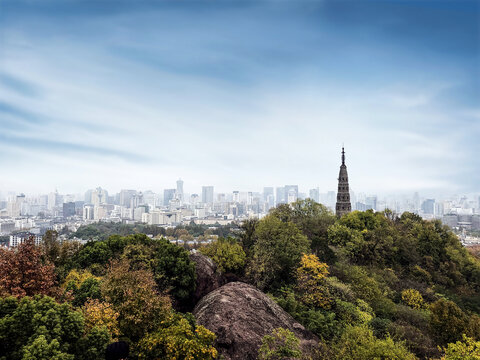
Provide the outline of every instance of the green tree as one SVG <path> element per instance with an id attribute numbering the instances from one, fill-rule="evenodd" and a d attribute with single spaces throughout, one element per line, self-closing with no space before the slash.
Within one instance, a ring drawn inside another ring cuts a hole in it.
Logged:
<path id="1" fill-rule="evenodd" d="M 255 235 L 257 240 L 253 248 L 253 256 L 251 261 L 247 270 L 249 276 L 255 285 L 261 289 L 280 287 L 283 283 L 292 283 L 295 277 L 294 273 L 300 262 L 302 255 L 309 252 L 310 242 L 306 236 L 302 234 L 298 228 L 291 222 L 283 222 L 275 216 L 268 215 L 259 222 L 256 228 Z"/>
<path id="2" fill-rule="evenodd" d="M 452 301 L 440 299 L 430 305 L 430 310 L 431 314 L 430 319 L 430 324 L 433 332 L 437 339 L 444 345 L 460 340 L 467 327 L 467 320 L 466 316 L 460 308 Z"/>
<path id="3" fill-rule="evenodd" d="M 271 215 L 275 216 L 284 222 L 290 221 L 296 225 L 302 232 L 306 236 L 310 239 L 312 250 L 324 261 L 333 261 L 335 257 L 328 246 L 328 236 L 327 231 L 330 226 L 334 224 L 335 220 L 335 216 L 328 208 L 323 205 L 318 203 L 311 199 L 299 200 L 291 204 L 281 204 L 270 211 Z"/>
<path id="4" fill-rule="evenodd" d="M 417 358 L 408 351 L 406 347 L 401 343 L 395 343 L 392 338 L 387 336 L 385 339 L 379 339 L 374 336 L 372 331 L 365 327 L 353 327 L 349 326 L 334 347 L 335 348 L 336 358 L 339 360 L 363 360 L 378 359 L 401 360 L 413 360 Z"/>
<path id="5" fill-rule="evenodd" d="M 73 296 L 72 304 L 78 307 L 82 306 L 88 299 L 101 299 L 100 282 L 100 278 L 95 276 L 88 271 L 78 271 L 74 269 L 66 276 L 64 283 L 62 286 L 65 290 L 65 296 L 69 293 Z"/>
<path id="6" fill-rule="evenodd" d="M 28 296 L 18 299 L 12 297 L 0 298 L 0 359 L 5 360 L 36 359 L 66 359 L 93 360 L 101 358 L 110 339 L 110 335 L 105 327 L 85 330 L 83 314 L 79 311 L 74 311 L 68 303 L 59 304 L 49 297 L 36 296 L 32 298 Z"/>
<path id="7" fill-rule="evenodd" d="M 155 258 L 154 273 L 155 279 L 160 289 L 168 291 L 171 296 L 181 305 L 188 303 L 196 287 L 195 279 L 196 275 L 195 270 L 195 264 L 190 260 L 188 251 L 183 248 L 171 243 L 164 239 L 156 240 L 156 249 L 154 253 Z"/>
<path id="8" fill-rule="evenodd" d="M 237 243 L 235 239 L 231 238 L 223 239 L 225 238 L 219 238 L 219 239 L 206 246 L 199 248 L 200 252 L 211 258 L 217 266 L 219 271 L 225 273 L 229 272 L 236 273 L 242 270 L 245 265 L 246 259 L 246 255 L 241 245 Z"/>
<path id="9" fill-rule="evenodd" d="M 158 287 L 163 291 L 168 291 L 179 304 L 188 302 L 195 289 L 195 265 L 190 259 L 186 250 L 164 239 L 151 239 L 144 234 L 135 234 L 126 236 L 113 235 L 104 241 L 89 242 L 79 251 L 72 262 L 72 266 L 82 269 L 91 268 L 93 273 L 100 274 L 109 260 L 124 258 L 130 261 L 132 269 L 149 268 L 153 271 Z"/>
<path id="10" fill-rule="evenodd" d="M 217 358 L 217 351 L 213 345 L 216 336 L 213 333 L 202 326 L 196 326 L 180 315 L 176 314 L 166 325 L 147 335 L 139 342 L 137 351 L 139 360 L 161 359 L 184 360 L 190 359 L 207 360 L 212 360 Z"/>
<path id="11" fill-rule="evenodd" d="M 244 221 L 243 221 L 240 227 L 241 230 L 240 237 L 242 245 L 246 253 L 249 254 L 251 250 L 256 242 L 257 238 L 256 237 L 255 231 L 259 221 L 258 219 L 249 219 Z"/>
<path id="12" fill-rule="evenodd" d="M 296 359 L 300 359 L 302 355 L 302 352 L 300 348 L 300 342 L 293 332 L 287 329 L 281 328 L 277 328 L 273 330 L 271 335 L 265 335 L 262 339 L 262 343 L 258 353 L 258 359 L 263 360 L 277 360 Z"/>
<path id="13" fill-rule="evenodd" d="M 126 259 L 119 261 L 112 261 L 101 285 L 101 290 L 103 298 L 114 307 L 115 311 L 119 314 L 118 319 L 119 328 L 122 335 L 126 336 L 135 341 L 137 341 L 141 338 L 148 332 L 154 330 L 161 322 L 169 317 L 171 313 L 171 306 L 170 299 L 165 295 L 159 293 L 151 271 L 145 270 L 131 270 L 130 265 Z"/>
<path id="14" fill-rule="evenodd" d="M 463 340 L 448 344 L 447 348 L 443 349 L 445 353 L 441 360 L 480 360 L 480 341 L 476 341 L 472 338 L 463 335 Z"/>
<path id="15" fill-rule="evenodd" d="M 23 355 L 22 360 L 74 360 L 74 355 L 65 353 L 60 350 L 60 345 L 57 339 L 53 339 L 49 344 L 44 335 L 40 335 L 35 339 L 31 345 L 28 345 L 23 348 Z"/>
<path id="16" fill-rule="evenodd" d="M 47 261 L 48 261 L 56 265 L 60 255 L 60 244 L 58 240 L 58 235 L 57 231 L 53 230 L 47 230 L 44 235 L 42 239 L 43 241 L 42 245 L 42 249 L 46 257 Z"/>

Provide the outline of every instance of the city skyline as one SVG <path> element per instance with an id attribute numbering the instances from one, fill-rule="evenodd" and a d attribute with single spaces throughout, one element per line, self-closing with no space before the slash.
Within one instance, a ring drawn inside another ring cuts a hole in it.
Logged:
<path id="1" fill-rule="evenodd" d="M 100 185 L 115 190 L 143 187 L 157 191 L 173 187 L 178 176 L 186 180 L 186 192 L 214 183 L 222 193 L 230 189 L 254 189 L 281 184 L 297 184 L 302 188 L 336 189 L 340 145 L 345 144 L 352 190 L 368 193 L 421 193 L 445 194 L 478 192 L 480 179 L 479 137 L 480 133 L 480 47 L 478 25 L 479 3 L 474 1 L 450 2 L 411 1 L 357 2 L 318 1 L 300 2 L 134 2 L 91 2 L 50 0 L 44 2 L 2 1 L 0 20 L 0 187 L 1 191 L 50 192 L 55 187 L 64 192 L 77 192 Z"/>

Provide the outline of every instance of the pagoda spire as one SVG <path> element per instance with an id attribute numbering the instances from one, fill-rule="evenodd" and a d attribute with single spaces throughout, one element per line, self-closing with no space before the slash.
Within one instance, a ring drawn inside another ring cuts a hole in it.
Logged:
<path id="1" fill-rule="evenodd" d="M 343 145 L 342 147 L 342 163 L 340 167 L 338 182 L 338 186 L 336 208 L 336 215 L 341 216 L 351 212 L 351 206 L 349 190 L 348 175 L 347 168 L 345 164 L 345 153 Z"/>

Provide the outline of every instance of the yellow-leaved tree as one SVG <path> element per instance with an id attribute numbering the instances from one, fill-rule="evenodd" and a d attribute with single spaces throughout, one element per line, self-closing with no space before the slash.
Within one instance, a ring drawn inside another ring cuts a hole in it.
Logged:
<path id="1" fill-rule="evenodd" d="M 300 265 L 297 269 L 296 273 L 297 279 L 297 290 L 300 295 L 300 300 L 307 305 L 322 308 L 330 308 L 330 297 L 325 283 L 325 279 L 329 273 L 327 264 L 320 262 L 317 256 L 313 254 L 304 254 L 301 259 Z"/>
<path id="2" fill-rule="evenodd" d="M 406 289 L 401 292 L 402 301 L 407 305 L 415 309 L 419 309 L 423 307 L 424 304 L 422 294 L 421 296 L 420 292 L 414 289 Z"/>
<path id="3" fill-rule="evenodd" d="M 100 327 L 105 326 L 113 338 L 117 338 L 120 334 L 118 322 L 119 313 L 115 311 L 112 304 L 106 302 L 102 302 L 97 299 L 89 299 L 82 308 L 82 312 L 84 316 L 85 326 L 86 329 L 89 330 L 96 326 Z"/>

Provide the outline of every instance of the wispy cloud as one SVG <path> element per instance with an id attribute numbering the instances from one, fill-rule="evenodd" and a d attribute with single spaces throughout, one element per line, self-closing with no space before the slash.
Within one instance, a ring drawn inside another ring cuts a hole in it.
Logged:
<path id="1" fill-rule="evenodd" d="M 219 190 L 243 189 L 297 182 L 303 188 L 319 186 L 326 191 L 335 187 L 340 145 L 345 141 L 353 188 L 358 191 L 429 189 L 477 191 L 480 166 L 475 156 L 479 149 L 478 106 L 472 99 L 479 96 L 479 70 L 474 61 L 480 57 L 475 25 L 475 9 L 466 11 L 463 5 L 446 10 L 444 4 L 385 2 L 245 2 L 206 3 L 143 2 L 139 5 L 126 2 L 49 1 L 41 3 L 4 1 L 0 43 L 0 152 L 9 156 L 0 156 L 0 187 L 13 184 L 8 173 L 44 172 L 34 186 L 51 189 L 58 182 L 77 191 L 98 184 L 117 190 L 125 186 L 146 187 L 159 191 L 180 176 L 185 179 L 187 190 L 194 191 L 206 183 L 222 186 Z M 78 176 L 79 172 L 91 174 L 87 179 Z"/>

